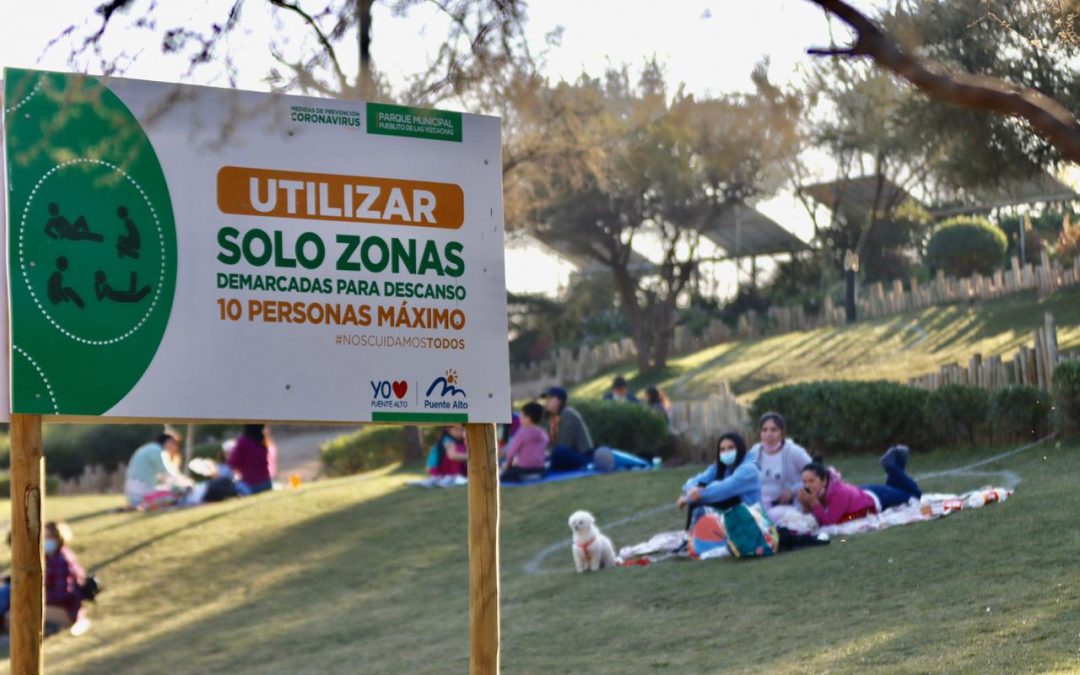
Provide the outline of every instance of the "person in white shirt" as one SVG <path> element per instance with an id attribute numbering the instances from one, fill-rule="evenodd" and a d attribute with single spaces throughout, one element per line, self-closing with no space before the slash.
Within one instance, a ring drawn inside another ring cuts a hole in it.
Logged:
<path id="1" fill-rule="evenodd" d="M 802 447 L 786 436 L 786 424 L 783 416 L 775 412 L 766 412 L 760 419 L 759 427 L 760 441 L 750 451 L 761 472 L 761 492 L 762 502 L 766 509 L 783 504 L 792 504 L 798 491 L 802 485 L 801 473 L 804 467 L 812 461 L 808 452 Z"/>

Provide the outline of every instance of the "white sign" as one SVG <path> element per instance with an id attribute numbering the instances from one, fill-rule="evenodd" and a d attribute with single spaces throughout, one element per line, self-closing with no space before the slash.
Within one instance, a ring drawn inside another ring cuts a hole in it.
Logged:
<path id="1" fill-rule="evenodd" d="M 8 69 L 6 73 L 11 310 L 13 411 L 23 413 L 159 418 L 438 423 L 507 421 L 510 411 L 503 247 L 500 129 L 498 118 L 382 105 Z"/>

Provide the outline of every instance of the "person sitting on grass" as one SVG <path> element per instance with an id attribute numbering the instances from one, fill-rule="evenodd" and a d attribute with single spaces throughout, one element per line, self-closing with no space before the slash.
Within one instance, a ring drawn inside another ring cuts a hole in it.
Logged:
<path id="1" fill-rule="evenodd" d="M 181 453 L 179 436 L 167 431 L 159 435 L 155 440 L 140 447 L 134 452 L 126 468 L 125 493 L 130 507 L 138 507 L 147 496 L 158 491 L 175 492 L 191 487 L 192 481 L 180 471 Z"/>
<path id="2" fill-rule="evenodd" d="M 545 472 L 545 463 L 549 437 L 540 425 L 545 410 L 538 402 L 529 402 L 522 407 L 521 426 L 511 438 L 505 449 L 505 459 L 500 474 L 503 481 L 516 482 L 527 479 L 542 478 Z"/>
<path id="3" fill-rule="evenodd" d="M 441 478 L 465 477 L 467 473 L 467 449 L 465 439 L 465 428 L 461 425 L 451 425 L 443 428 L 442 434 L 429 454 L 428 465 L 428 472 L 431 476 Z"/>
<path id="4" fill-rule="evenodd" d="M 615 377 L 610 390 L 603 395 L 602 399 L 606 401 L 620 401 L 632 403 L 639 403 L 637 397 L 631 392 L 627 380 L 620 375 Z"/>
<path id="5" fill-rule="evenodd" d="M 671 425 L 672 421 L 671 417 L 672 411 L 671 403 L 666 394 L 654 386 L 650 386 L 646 390 L 645 394 L 646 398 L 646 403 L 649 408 L 663 415 L 669 426 Z"/>
<path id="6" fill-rule="evenodd" d="M 716 462 L 700 474 L 689 479 L 683 486 L 683 492 L 676 502 L 678 509 L 688 507 L 686 530 L 690 530 L 693 524 L 704 512 L 703 508 L 708 506 L 722 511 L 742 503 L 749 506 L 761 502 L 761 478 L 759 469 L 753 461 L 747 459 L 748 453 L 745 441 L 739 433 L 730 432 L 722 435 L 717 443 Z"/>
<path id="7" fill-rule="evenodd" d="M 812 514 L 820 526 L 834 525 L 881 512 L 886 509 L 908 503 L 911 498 L 918 499 L 922 494 L 920 487 L 906 472 L 909 451 L 906 446 L 898 445 L 889 449 L 879 460 L 887 476 L 886 484 L 856 486 L 842 481 L 840 473 L 833 468 L 825 466 L 819 459 L 806 465 L 802 473 L 803 488 L 797 493 L 798 501 L 808 513 Z"/>
<path id="8" fill-rule="evenodd" d="M 763 506 L 768 509 L 779 504 L 792 504 L 796 493 L 802 486 L 801 474 L 803 469 L 812 460 L 806 450 L 786 436 L 786 424 L 783 416 L 775 412 L 766 412 L 759 420 L 760 441 L 751 450 L 755 461 L 761 472 L 761 486 Z"/>
<path id="9" fill-rule="evenodd" d="M 72 540 L 72 531 L 65 522 L 50 522 L 45 525 L 45 612 L 46 634 L 68 628 L 73 636 L 83 635 L 90 627 L 90 621 L 85 615 L 85 611 L 82 606 L 83 594 L 82 588 L 86 581 L 86 575 L 73 553 L 68 546 Z"/>
<path id="10" fill-rule="evenodd" d="M 549 415 L 549 434 L 552 447 L 550 468 L 551 472 L 568 472 L 580 470 L 586 467 L 592 460 L 594 446 L 586 424 L 578 412 L 567 404 L 568 395 L 566 390 L 560 387 L 551 387 L 544 395 L 546 409 Z"/>
<path id="11" fill-rule="evenodd" d="M 276 473 L 276 458 L 277 450 L 265 424 L 247 424 L 228 454 L 228 465 L 234 470 L 242 485 L 241 492 L 248 494 L 256 494 L 273 489 L 273 478 Z"/>

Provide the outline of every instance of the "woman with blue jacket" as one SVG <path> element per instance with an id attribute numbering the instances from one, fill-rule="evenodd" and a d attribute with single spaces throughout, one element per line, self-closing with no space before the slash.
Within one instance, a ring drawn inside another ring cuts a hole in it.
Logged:
<path id="1" fill-rule="evenodd" d="M 723 510 L 741 503 L 749 505 L 761 503 L 761 479 L 759 467 L 752 461 L 747 461 L 747 450 L 745 441 L 739 434 L 731 432 L 721 436 L 717 445 L 716 463 L 700 474 L 687 481 L 683 487 L 683 493 L 677 501 L 677 507 L 681 509 L 688 506 L 687 531 L 703 512 L 703 508 L 707 506 Z"/>

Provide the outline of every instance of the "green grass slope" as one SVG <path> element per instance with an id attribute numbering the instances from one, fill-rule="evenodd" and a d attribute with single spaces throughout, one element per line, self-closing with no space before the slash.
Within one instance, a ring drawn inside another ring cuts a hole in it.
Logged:
<path id="1" fill-rule="evenodd" d="M 631 365 L 615 370 L 572 388 L 571 396 L 598 397 L 609 387 L 613 374 L 624 374 L 636 389 L 656 384 L 676 398 L 698 398 L 715 391 L 718 381 L 728 380 L 736 394 L 748 401 L 764 390 L 780 384 L 823 379 L 887 379 L 906 382 L 910 377 L 937 370 L 950 361 L 966 364 L 972 355 L 1014 354 L 1020 344 L 1030 344 L 1032 331 L 1042 325 L 1045 311 L 1054 313 L 1061 349 L 1080 347 L 1080 289 L 1071 289 L 1040 300 L 1031 293 L 991 302 L 968 305 L 940 306 L 848 326 L 793 333 L 761 339 L 725 343 L 672 360 L 665 372 L 640 377 Z"/>
<path id="2" fill-rule="evenodd" d="M 1015 496 L 1007 502 L 932 522 L 837 540 L 832 545 L 758 561 L 676 561 L 586 575 L 573 574 L 569 551 L 560 546 L 530 575 L 523 568 L 540 551 L 569 537 L 565 519 L 574 508 L 591 509 L 603 525 L 645 511 L 647 516 L 607 530 L 620 546 L 681 525 L 673 500 L 691 470 L 666 470 L 504 490 L 501 526 L 504 673 L 682 673 L 772 671 L 798 672 L 1067 671 L 1080 668 L 1080 542 L 1073 534 L 1080 501 L 1074 478 L 1080 474 L 1080 448 L 1049 445 L 982 467 L 980 471 L 1014 470 L 1023 479 Z M 85 565 L 100 572 L 108 588 L 92 611 L 94 628 L 84 637 L 57 636 L 45 644 L 49 672 L 118 675 L 124 673 L 461 673 L 467 670 L 467 601 L 466 496 L 464 489 L 433 491 L 402 488 L 406 474 L 380 472 L 179 512 L 147 515 L 109 513 L 116 497 L 51 498 L 47 517 L 70 519 L 78 537 L 75 547 Z M 914 472 L 959 466 L 989 454 L 967 451 L 913 456 Z M 987 475 L 928 479 L 927 491 L 963 490 L 1000 477 Z M 851 480 L 879 480 L 873 459 L 851 458 L 840 465 Z"/>

